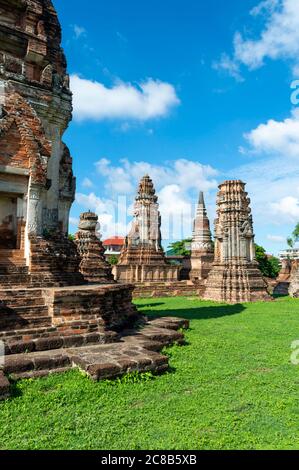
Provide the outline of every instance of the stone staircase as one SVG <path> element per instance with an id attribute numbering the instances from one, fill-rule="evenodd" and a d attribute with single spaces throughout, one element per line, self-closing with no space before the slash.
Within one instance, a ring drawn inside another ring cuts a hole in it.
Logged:
<path id="1" fill-rule="evenodd" d="M 125 330 L 119 335 L 114 332 L 110 332 L 110 336 L 80 335 L 76 340 L 74 336 L 48 339 L 43 338 L 29 341 L 27 345 L 23 342 L 12 344 L 6 348 L 5 362 L 0 368 L 0 398 L 7 398 L 9 391 L 9 383 L 6 376 L 13 380 L 42 377 L 54 373 L 61 373 L 74 368 L 78 368 L 84 371 L 94 380 L 113 379 L 131 371 L 161 373 L 168 369 L 168 357 L 161 352 L 164 347 L 173 344 L 184 345 L 184 336 L 180 329 L 189 327 L 189 322 L 183 319 L 168 317 L 149 320 L 142 317 L 142 321 L 136 328 Z M 25 353 L 24 347 L 28 348 Z M 100 342 L 106 340 L 105 344 Z M 44 348 L 42 351 L 37 348 Z"/>
<path id="2" fill-rule="evenodd" d="M 48 312 L 48 306 L 46 305 L 42 290 L 34 289 L 15 289 L 11 290 L 5 289 L 0 289 L 0 338 L 1 336 L 1 331 L 18 330 L 24 328 L 28 329 L 41 327 L 46 328 L 51 327 L 51 319 Z"/>
<path id="3" fill-rule="evenodd" d="M 1 277 L 7 275 L 24 275 L 28 274 L 28 267 L 26 266 L 26 262 L 23 250 L 8 250 L 0 249 L 0 283 L 1 281 Z"/>

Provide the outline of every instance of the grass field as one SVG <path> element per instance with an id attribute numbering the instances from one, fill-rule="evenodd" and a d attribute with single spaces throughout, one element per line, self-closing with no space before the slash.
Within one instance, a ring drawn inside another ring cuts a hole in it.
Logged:
<path id="1" fill-rule="evenodd" d="M 185 298 L 143 300 L 136 302 L 143 313 L 185 317 L 191 320 L 190 330 L 186 332 L 187 346 L 169 348 L 171 371 L 160 377 L 127 377 L 117 382 L 94 383 L 77 371 L 33 381 L 22 381 L 15 385 L 13 399 L 0 403 L 0 449 L 7 449 L 169 449 L 299 449 L 299 367 L 291 364 L 291 343 L 299 338 L 299 301 L 294 299 L 280 299 L 272 303 L 262 303 L 231 306 Z"/>

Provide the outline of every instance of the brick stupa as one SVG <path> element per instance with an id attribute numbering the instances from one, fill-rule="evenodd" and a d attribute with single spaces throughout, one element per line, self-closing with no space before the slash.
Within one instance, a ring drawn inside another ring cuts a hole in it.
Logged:
<path id="1" fill-rule="evenodd" d="M 212 266 L 214 259 L 214 247 L 210 228 L 210 224 L 205 204 L 204 193 L 200 192 L 196 215 L 194 222 L 194 225 L 191 248 L 191 269 L 190 278 L 195 282 L 204 280 L 207 278 Z"/>
<path id="2" fill-rule="evenodd" d="M 75 237 L 78 251 L 81 257 L 81 260 L 79 269 L 85 280 L 91 283 L 111 283 L 114 279 L 112 274 L 111 267 L 104 257 L 105 250 L 100 239 L 100 235 L 95 231 L 100 229 L 97 215 L 89 211 L 80 215 L 79 230 Z"/>
<path id="3" fill-rule="evenodd" d="M 188 323 L 181 320 L 159 320 L 151 324 L 143 319 L 143 327 L 134 335 L 134 322 L 142 320 L 132 302 L 133 285 L 116 285 L 112 280 L 110 269 L 104 261 L 101 243 L 94 234 L 98 216 L 91 213 L 84 214 L 81 218 L 76 244 L 68 238 L 69 213 L 76 192 L 70 153 L 61 138 L 71 119 L 72 99 L 64 54 L 61 48 L 61 31 L 56 12 L 50 0 L 0 0 L 0 90 L 1 94 L 0 139 L 0 399 L 8 397 L 10 390 L 8 377 L 14 379 L 41 377 L 50 373 L 63 372 L 77 366 L 96 380 L 118 376 L 130 371 L 162 371 L 168 368 L 168 358 L 159 353 L 166 344 L 183 340 L 183 335 L 175 331 Z M 130 334 L 122 334 L 125 327 L 130 327 Z M 159 337 L 159 342 L 151 343 Z"/>
<path id="4" fill-rule="evenodd" d="M 159 211 L 158 198 L 155 191 L 154 185 L 150 177 L 147 175 L 141 179 L 135 201 L 134 212 L 134 219 L 131 230 L 126 239 L 125 245 L 122 250 L 118 265 L 114 267 L 113 272 L 116 280 L 124 282 L 139 282 L 178 281 L 179 268 L 166 263 L 164 252 L 161 243 L 161 219 Z"/>
<path id="5" fill-rule="evenodd" d="M 206 282 L 206 290 L 203 298 L 208 299 L 233 303 L 266 300 L 271 300 L 266 288 L 266 284 L 258 267 L 258 264 L 255 258 L 255 252 L 253 224 L 250 206 L 250 200 L 245 189 L 245 183 L 238 181 L 227 181 L 219 186 L 219 192 L 217 198 L 217 218 L 215 222 L 215 260 Z"/>

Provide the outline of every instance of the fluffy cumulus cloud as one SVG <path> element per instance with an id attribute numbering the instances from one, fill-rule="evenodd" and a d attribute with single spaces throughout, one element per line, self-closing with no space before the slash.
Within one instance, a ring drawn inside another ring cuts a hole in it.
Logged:
<path id="1" fill-rule="evenodd" d="M 295 197 L 291 196 L 288 196 L 283 198 L 277 202 L 272 204 L 271 203 L 272 212 L 278 216 L 283 218 L 283 219 L 292 223 L 297 223 L 299 219 L 299 199 Z"/>
<path id="2" fill-rule="evenodd" d="M 282 121 L 270 120 L 266 123 L 260 125 L 249 133 L 244 136 L 250 144 L 253 150 L 258 153 L 279 154 L 284 157 L 299 157 L 299 109 L 294 109 L 292 112 L 290 117 Z"/>
<path id="3" fill-rule="evenodd" d="M 127 215 L 126 216 L 127 206 L 126 198 L 122 197 L 114 199 L 104 198 L 98 197 L 94 192 L 87 194 L 77 193 L 76 198 L 76 204 L 80 209 L 80 211 L 86 211 L 90 210 L 95 212 L 99 217 L 99 223 L 100 225 L 99 230 L 102 236 L 106 238 L 112 235 L 121 235 L 125 236 L 128 230 Z M 77 226 L 75 218 L 71 218 L 70 221 L 71 225 L 76 228 Z"/>
<path id="4" fill-rule="evenodd" d="M 299 168 L 297 159 L 285 156 L 280 156 L 262 157 L 255 159 L 251 163 L 237 167 L 230 173 L 230 177 L 243 179 L 247 184 L 247 188 L 252 200 L 252 204 L 254 219 L 256 226 L 265 230 L 272 226 L 279 226 L 283 227 L 283 234 L 286 230 L 286 238 L 293 228 L 292 225 L 298 221 L 299 217 L 299 209 L 297 205 L 297 201 L 299 197 Z"/>
<path id="5" fill-rule="evenodd" d="M 111 119 L 145 121 L 155 118 L 160 118 L 168 115 L 172 108 L 179 105 L 180 101 L 173 85 L 157 80 L 149 79 L 137 85 L 133 85 L 129 83 L 118 82 L 110 88 L 99 82 L 85 79 L 73 74 L 71 77 L 71 88 L 73 93 L 74 117 L 77 121 L 90 120 L 100 121 L 107 119 Z"/>
<path id="6" fill-rule="evenodd" d="M 98 173 L 106 178 L 106 189 L 110 192 L 121 194 L 125 194 L 134 192 L 138 182 L 145 174 L 149 174 L 155 183 L 156 188 L 162 188 L 165 186 L 171 185 L 175 182 L 185 193 L 191 190 L 198 190 L 199 187 L 204 191 L 208 191 L 218 186 L 215 178 L 219 172 L 209 165 L 204 165 L 199 162 L 195 162 L 184 158 L 167 162 L 163 165 L 155 165 L 148 162 L 131 162 L 126 159 L 121 159 L 118 166 L 114 166 L 108 159 L 104 158 L 95 163 Z"/>
<path id="7" fill-rule="evenodd" d="M 152 177 L 159 197 L 160 210 L 162 217 L 162 232 L 164 240 L 174 240 L 190 236 L 192 231 L 192 221 L 194 214 L 197 197 L 200 189 L 206 192 L 209 201 L 209 194 L 214 194 L 217 187 L 217 178 L 218 172 L 210 166 L 185 159 L 180 159 L 157 166 L 147 162 L 131 162 L 126 159 L 121 160 L 118 166 L 113 165 L 107 158 L 103 158 L 96 163 L 96 170 L 106 183 L 104 188 L 108 198 L 99 197 L 93 192 L 88 194 L 78 193 L 75 201 L 80 208 L 93 210 L 100 216 L 101 230 L 104 236 L 117 235 L 126 235 L 130 224 L 135 193 L 137 189 L 139 180 L 147 173 Z"/>
<path id="8" fill-rule="evenodd" d="M 253 38 L 245 37 L 239 32 L 235 33 L 233 44 L 234 50 L 232 58 L 223 56 L 218 64 L 218 68 L 222 68 L 238 79 L 240 76 L 240 66 L 245 65 L 251 70 L 257 69 L 264 65 L 266 59 L 285 59 L 289 60 L 292 66 L 294 73 L 297 73 L 299 66 L 299 15 L 298 0 L 266 0 L 261 2 L 250 12 L 253 17 L 261 17 L 263 22 L 263 26 L 259 36 Z"/>

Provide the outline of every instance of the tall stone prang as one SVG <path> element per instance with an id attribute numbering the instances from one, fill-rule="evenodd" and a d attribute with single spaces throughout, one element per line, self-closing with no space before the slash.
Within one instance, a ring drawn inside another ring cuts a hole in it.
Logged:
<path id="1" fill-rule="evenodd" d="M 231 303 L 245 302 L 263 300 L 271 300 L 266 288 L 266 284 L 258 267 L 258 264 L 255 258 L 255 251 L 253 225 L 252 216 L 250 206 L 250 200 L 245 189 L 245 184 L 241 181 L 237 180 L 235 181 L 226 181 L 219 186 L 219 192 L 217 198 L 217 218 L 215 222 L 215 257 L 213 267 L 209 274 L 206 283 L 205 299 L 224 301 Z"/>
<path id="2" fill-rule="evenodd" d="M 42 376 L 78 367 L 95 379 L 116 377 L 130 371 L 164 371 L 167 367 L 167 357 L 146 349 L 143 344 L 159 336 L 165 342 L 156 349 L 162 349 L 164 344 L 182 339 L 182 334 L 172 330 L 167 332 L 144 322 L 144 332 L 134 334 L 135 321 L 141 327 L 140 316 L 132 302 L 133 285 L 115 283 L 104 260 L 101 242 L 96 237 L 97 216 L 92 213 L 82 214 L 76 243 L 68 238 L 69 211 L 74 199 L 75 184 L 70 153 L 61 138 L 71 119 L 72 100 L 64 55 L 60 45 L 61 32 L 56 13 L 50 0 L 0 0 L 0 94 L 1 102 L 0 127 L 0 341 L 5 353 L 4 363 L 0 363 L 0 400 L 9 395 L 9 383 L 7 377 L 17 379 Z M 148 247 L 160 257 L 159 230 L 153 230 L 148 236 Z M 171 324 L 170 328 L 180 329 L 185 323 L 179 320 Z M 120 342 L 123 330 L 130 328 L 133 336 L 127 336 Z M 154 212 L 155 228 L 159 227 L 159 220 Z M 161 327 L 169 325 L 167 320 Z M 144 226 L 141 231 L 146 236 Z"/>
<path id="3" fill-rule="evenodd" d="M 66 240 L 69 222 L 69 214 L 75 192 L 75 180 L 72 169 L 72 160 L 68 148 L 62 141 L 62 136 L 72 116 L 72 96 L 69 86 L 69 79 L 66 69 L 66 61 L 61 45 L 61 30 L 57 15 L 50 0 L 0 0 L 0 85 L 1 103 L 0 128 L 0 248 L 14 250 L 21 249 L 27 266 L 35 272 L 48 270 L 52 272 L 59 271 L 59 262 L 56 267 L 53 258 L 46 253 L 56 252 L 60 254 L 57 258 L 64 259 L 64 271 L 72 273 L 77 270 L 78 260 L 74 260 L 75 252 Z M 0 263 L 5 262 L 5 254 L 3 251 L 0 255 Z M 12 257 L 15 253 L 6 253 Z"/>
<path id="4" fill-rule="evenodd" d="M 210 224 L 205 204 L 204 193 L 200 192 L 196 215 L 194 222 L 194 225 L 191 248 L 191 270 L 190 277 L 194 282 L 198 281 L 202 281 L 207 278 L 212 266 L 214 259 L 214 247 L 210 228 Z"/>
<path id="5" fill-rule="evenodd" d="M 131 230 L 129 234 L 126 238 L 125 246 L 122 250 L 118 265 L 114 267 L 113 272 L 116 280 L 131 282 L 160 281 L 178 281 L 179 268 L 166 263 L 164 252 L 161 243 L 161 217 L 159 211 L 158 198 L 152 180 L 147 174 L 141 179 L 135 201 L 134 210 L 134 218 Z"/>
<path id="6" fill-rule="evenodd" d="M 99 227 L 98 216 L 91 212 L 87 212 L 80 215 L 79 231 L 78 231 L 75 237 L 78 250 L 81 257 L 80 267 L 80 271 L 86 281 L 90 283 L 112 283 L 114 278 L 112 274 L 110 265 L 106 262 L 104 254 L 105 250 L 96 231 Z"/>

